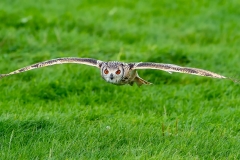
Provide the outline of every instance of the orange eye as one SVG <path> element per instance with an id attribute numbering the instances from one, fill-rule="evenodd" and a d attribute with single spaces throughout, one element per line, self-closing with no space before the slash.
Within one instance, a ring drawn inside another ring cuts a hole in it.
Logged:
<path id="1" fill-rule="evenodd" d="M 121 73 L 120 69 L 119 71 L 118 69 L 115 73 L 118 75 Z"/>
<path id="2" fill-rule="evenodd" d="M 106 68 L 104 71 L 105 74 L 108 74 L 109 72 Z"/>

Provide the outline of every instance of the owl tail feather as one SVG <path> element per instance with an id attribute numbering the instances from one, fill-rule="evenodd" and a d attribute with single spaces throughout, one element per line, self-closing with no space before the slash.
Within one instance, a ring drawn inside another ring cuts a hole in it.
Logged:
<path id="1" fill-rule="evenodd" d="M 150 85 L 153 84 L 143 79 L 138 76 L 136 76 L 134 80 L 137 84 L 139 87 L 144 84 L 146 85 Z"/>

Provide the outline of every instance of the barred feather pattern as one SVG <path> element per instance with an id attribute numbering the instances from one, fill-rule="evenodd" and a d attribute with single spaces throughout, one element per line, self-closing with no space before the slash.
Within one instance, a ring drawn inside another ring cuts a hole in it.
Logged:
<path id="1" fill-rule="evenodd" d="M 39 68 L 55 65 L 57 64 L 74 63 L 87 65 L 95 67 L 99 69 L 101 73 L 102 78 L 107 82 L 117 85 L 121 85 L 128 84 L 132 85 L 136 82 L 138 86 L 144 85 L 143 84 L 147 85 L 151 84 L 151 83 L 139 77 L 137 70 L 142 69 L 153 69 L 165 71 L 170 73 L 175 72 L 183 73 L 207 77 L 223 79 L 228 79 L 236 83 L 239 83 L 239 81 L 210 71 L 197 68 L 184 67 L 172 64 L 157 63 L 149 62 L 124 63 L 123 62 L 113 61 L 104 62 L 104 61 L 88 58 L 66 57 L 63 58 L 59 58 L 45 61 L 41 62 L 21 68 L 12 72 L 5 74 L 1 74 L 0 77 L 1 78 L 12 75 L 20 73 Z"/>
<path id="2" fill-rule="evenodd" d="M 171 64 L 156 63 L 148 62 L 140 62 L 142 63 L 137 63 L 134 67 L 134 69 L 153 69 L 162 70 L 170 73 L 175 72 L 190 74 L 201 76 L 203 76 L 215 78 L 226 78 L 225 76 L 209 71 L 201 69 L 195 68 L 183 67 Z"/>
<path id="3" fill-rule="evenodd" d="M 14 71 L 7 74 L 1 74 L 0 77 L 1 78 L 11 75 L 16 74 L 23 72 L 24 72 L 35 69 L 49 66 L 58 64 L 71 63 L 85 64 L 88 65 L 98 67 L 99 63 L 102 63 L 99 61 L 94 59 L 88 58 L 80 58 L 72 57 L 68 57 L 66 58 L 59 58 L 46 61 L 37 63 Z"/>

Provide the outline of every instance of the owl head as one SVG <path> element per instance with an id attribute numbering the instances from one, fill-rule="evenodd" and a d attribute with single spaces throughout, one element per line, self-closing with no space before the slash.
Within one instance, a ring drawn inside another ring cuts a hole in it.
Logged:
<path id="1" fill-rule="evenodd" d="M 110 61 L 108 62 L 102 63 L 101 66 L 101 75 L 103 79 L 110 83 L 115 84 L 119 84 L 119 83 L 123 78 L 124 73 L 123 64 L 115 61 Z"/>

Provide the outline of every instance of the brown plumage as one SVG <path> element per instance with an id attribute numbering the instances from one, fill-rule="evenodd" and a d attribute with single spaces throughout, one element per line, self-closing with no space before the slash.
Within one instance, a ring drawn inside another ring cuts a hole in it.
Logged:
<path id="1" fill-rule="evenodd" d="M 136 82 L 138 86 L 140 86 L 144 84 L 151 84 L 151 83 L 139 77 L 137 71 L 139 69 L 153 69 L 165 71 L 170 73 L 175 72 L 190 74 L 201 76 L 212 77 L 210 78 L 229 79 L 238 83 L 238 81 L 213 72 L 197 68 L 183 67 L 171 64 L 158 63 L 148 62 L 126 63 L 116 61 L 112 61 L 106 62 L 90 58 L 64 57 L 66 58 L 59 58 L 46 61 L 37 63 L 14 71 L 7 74 L 1 74 L 0 77 L 1 78 L 12 75 L 38 68 L 45 67 L 58 64 L 72 63 L 83 64 L 96 67 L 100 69 L 102 78 L 106 81 L 113 84 L 120 85 L 128 84 L 132 85 Z"/>

